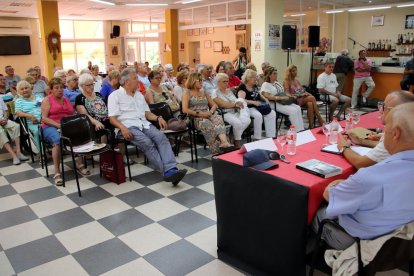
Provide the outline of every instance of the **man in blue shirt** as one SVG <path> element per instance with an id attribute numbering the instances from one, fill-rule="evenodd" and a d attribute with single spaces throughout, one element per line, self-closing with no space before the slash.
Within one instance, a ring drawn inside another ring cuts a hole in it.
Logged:
<path id="1" fill-rule="evenodd" d="M 400 85 L 401 89 L 409 91 L 410 85 L 414 85 L 414 56 L 412 59 L 407 62 L 404 71 L 404 75 L 403 79 L 400 83 Z M 414 50 L 412 50 L 411 54 L 414 55 Z"/>
<path id="2" fill-rule="evenodd" d="M 361 239 L 374 239 L 385 234 L 389 233 L 414 220 L 414 202 L 412 198 L 414 191 L 413 179 L 414 175 L 414 145 L 413 141 L 414 133 L 414 128 L 411 121 L 414 116 L 414 103 L 410 102 L 394 107 L 386 118 L 384 145 L 391 156 L 383 161 L 367 168 L 360 169 L 357 173 L 346 180 L 336 180 L 327 186 L 323 195 L 328 202 L 328 206 L 319 210 L 313 222 L 314 230 L 317 230 L 319 222 L 325 218 L 336 218 L 341 226 L 345 229 L 347 233 L 333 228 L 324 228 L 323 237 L 334 248 L 343 250 L 351 245 L 354 241 L 352 237 L 357 237 Z"/>

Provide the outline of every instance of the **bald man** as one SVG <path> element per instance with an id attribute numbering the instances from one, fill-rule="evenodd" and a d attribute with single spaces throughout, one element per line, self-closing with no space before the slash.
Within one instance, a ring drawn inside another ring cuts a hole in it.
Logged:
<path id="1" fill-rule="evenodd" d="M 377 137 L 373 137 L 374 140 L 370 139 L 361 139 L 351 132 L 348 133 L 349 140 L 345 139 L 345 137 L 339 134 L 338 148 L 343 154 L 343 155 L 355 168 L 359 169 L 373 165 L 389 157 L 389 152 L 385 149 L 383 141 L 383 134 Z M 408 91 L 398 90 L 389 93 L 384 101 L 383 109 L 380 110 L 382 123 L 385 124 L 388 113 L 395 107 L 401 104 L 409 102 L 414 102 L 414 95 Z M 374 148 L 364 156 L 362 156 L 355 152 L 349 147 L 353 144 Z"/>
<path id="2" fill-rule="evenodd" d="M 414 191 L 413 179 L 414 175 L 414 145 L 413 141 L 414 133 L 414 125 L 411 120 L 414 116 L 414 102 L 399 105 L 393 108 L 385 118 L 386 124 L 384 138 L 384 146 L 391 156 L 378 164 L 362 169 L 347 179 L 334 181 L 326 187 L 323 196 L 328 203 L 327 207 L 321 208 L 314 219 L 313 227 L 316 232 L 320 221 L 326 218 L 336 219 L 346 232 L 333 228 L 324 228 L 323 237 L 332 247 L 342 250 L 350 246 L 354 241 L 353 237 L 370 240 L 391 232 L 414 220 L 414 202 L 412 198 Z"/>

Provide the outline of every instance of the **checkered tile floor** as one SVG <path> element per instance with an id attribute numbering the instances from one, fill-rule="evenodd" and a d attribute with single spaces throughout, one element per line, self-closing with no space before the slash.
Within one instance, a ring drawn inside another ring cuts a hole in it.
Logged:
<path id="1" fill-rule="evenodd" d="M 184 148 L 177 159 L 180 168 L 188 168 L 188 174 L 178 186 L 174 187 L 169 183 L 163 182 L 159 173 L 155 172 L 143 163 L 143 158 L 134 158 L 137 163 L 131 166 L 133 181 L 117 185 L 99 176 L 99 167 L 91 168 L 91 176 L 79 178 L 83 197 L 78 197 L 73 172 L 69 166 L 70 160 L 66 157 L 66 188 L 54 187 L 52 177 L 47 178 L 44 171 L 38 163 L 25 162 L 18 166 L 13 166 L 7 154 L 0 154 L 0 275 L 147 275 L 243 275 L 243 273 L 218 260 L 216 250 L 216 217 L 210 152 L 199 147 L 199 163 L 191 163 L 190 149 Z"/>

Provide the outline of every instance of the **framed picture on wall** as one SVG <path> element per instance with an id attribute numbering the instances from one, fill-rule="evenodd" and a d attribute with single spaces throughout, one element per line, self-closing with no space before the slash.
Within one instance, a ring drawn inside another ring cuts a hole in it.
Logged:
<path id="1" fill-rule="evenodd" d="M 204 40 L 204 48 L 211 48 L 211 40 Z"/>
<path id="2" fill-rule="evenodd" d="M 384 17 L 386 16 L 382 15 L 378 15 L 376 16 L 372 16 L 371 26 L 384 26 Z"/>
<path id="3" fill-rule="evenodd" d="M 246 30 L 246 24 L 242 24 L 238 25 L 235 25 L 235 30 L 237 31 Z"/>
<path id="4" fill-rule="evenodd" d="M 413 29 L 414 27 L 414 15 L 406 15 L 405 25 L 405 29 Z"/>
<path id="5" fill-rule="evenodd" d="M 184 43 L 180 43 L 180 51 L 184 51 L 185 48 L 185 44 Z"/>
<path id="6" fill-rule="evenodd" d="M 214 32 L 214 27 L 208 27 L 207 30 L 208 35 L 209 34 L 213 34 Z"/>
<path id="7" fill-rule="evenodd" d="M 192 36 L 193 35 L 193 31 L 194 30 L 190 29 L 188 30 L 187 31 L 187 36 Z"/>
<path id="8" fill-rule="evenodd" d="M 213 51 L 216 52 L 222 52 L 223 45 L 223 41 L 214 41 L 213 44 Z"/>
<path id="9" fill-rule="evenodd" d="M 206 35 L 207 33 L 207 28 L 200 28 L 200 35 Z"/>
<path id="10" fill-rule="evenodd" d="M 119 57 L 119 45 L 110 45 L 110 57 L 112 58 Z"/>
<path id="11" fill-rule="evenodd" d="M 201 29 L 197 28 L 193 30 L 193 35 L 195 36 L 199 36 L 200 34 L 200 30 Z"/>

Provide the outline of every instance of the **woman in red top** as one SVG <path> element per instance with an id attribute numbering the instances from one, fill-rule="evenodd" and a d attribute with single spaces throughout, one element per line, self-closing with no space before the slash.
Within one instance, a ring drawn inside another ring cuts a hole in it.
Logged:
<path id="1" fill-rule="evenodd" d="M 52 93 L 44 99 L 41 106 L 42 114 L 42 121 L 41 125 L 44 138 L 47 141 L 53 146 L 52 151 L 52 155 L 55 175 L 53 177 L 56 185 L 59 186 L 63 184 L 60 168 L 61 157 L 60 152 L 60 121 L 62 117 L 73 115 L 74 113 L 74 109 L 69 100 L 64 95 L 64 86 L 63 81 L 59 78 L 52 78 L 49 83 L 49 87 Z M 88 173 L 82 164 L 76 166 L 80 172 Z"/>

